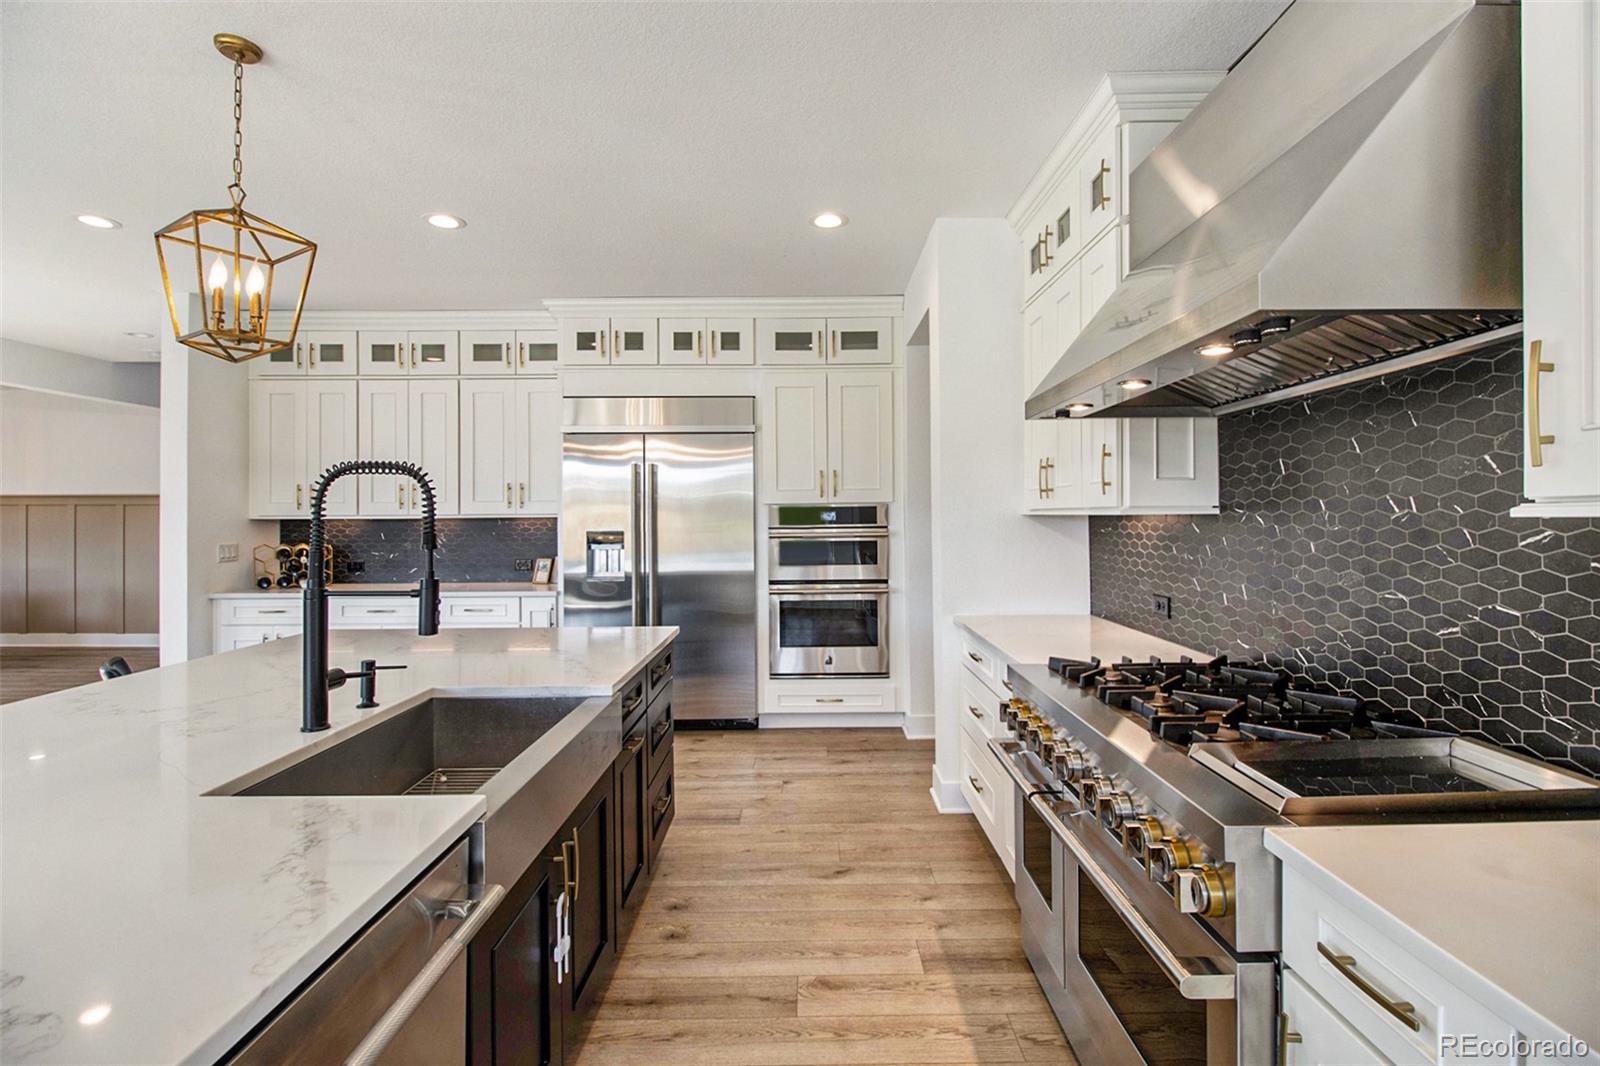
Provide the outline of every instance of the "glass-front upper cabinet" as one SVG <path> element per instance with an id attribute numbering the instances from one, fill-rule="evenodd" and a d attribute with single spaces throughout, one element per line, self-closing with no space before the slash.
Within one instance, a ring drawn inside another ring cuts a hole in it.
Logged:
<path id="1" fill-rule="evenodd" d="M 825 362 L 827 322 L 825 318 L 779 318 L 757 320 L 756 327 L 759 362 L 765 365 L 785 365 L 816 366 Z"/>
<path id="2" fill-rule="evenodd" d="M 308 335 L 307 331 L 302 330 L 298 334 L 294 343 L 285 348 L 247 361 L 251 378 L 276 377 L 303 377 L 306 373 L 306 358 L 305 351 Z"/>
<path id="3" fill-rule="evenodd" d="M 516 373 L 520 375 L 535 376 L 554 376 L 559 368 L 559 330 L 515 330 Z"/>
<path id="4" fill-rule="evenodd" d="M 658 360 L 658 345 L 657 320 L 653 318 L 614 318 L 610 320 L 612 341 L 610 360 L 611 365 L 655 365 Z"/>
<path id="5" fill-rule="evenodd" d="M 755 361 L 754 322 L 748 318 L 714 318 L 706 320 L 707 342 L 707 358 L 709 365 L 753 365 Z"/>
<path id="6" fill-rule="evenodd" d="M 658 354 L 660 365 L 703 365 L 709 361 L 709 341 L 706 331 L 706 319 L 690 318 L 663 318 L 658 321 Z"/>
<path id="7" fill-rule="evenodd" d="M 407 334 L 403 331 L 363 331 L 358 334 L 357 362 L 359 373 L 364 376 L 401 376 L 407 373 Z"/>
<path id="8" fill-rule="evenodd" d="M 515 332 L 511 330 L 493 330 L 489 331 L 461 331 L 460 336 L 461 373 L 465 375 L 510 375 L 516 373 L 515 356 Z"/>
<path id="9" fill-rule="evenodd" d="M 459 337 L 455 331 L 409 331 L 407 335 L 408 357 L 407 371 L 410 375 L 451 376 L 461 372 L 459 356 Z"/>
<path id="10" fill-rule="evenodd" d="M 833 364 L 888 364 L 893 360 L 892 335 L 892 320 L 888 318 L 829 318 L 828 323 L 828 363 Z"/>
<path id="11" fill-rule="evenodd" d="M 302 331 L 300 337 L 305 343 L 305 363 L 308 374 L 326 376 L 355 376 L 356 370 L 357 335 L 354 331 Z"/>
<path id="12" fill-rule="evenodd" d="M 559 360 L 563 366 L 601 366 L 609 364 L 610 336 L 610 320 L 606 318 L 587 318 L 583 319 L 563 319 L 560 325 Z"/>

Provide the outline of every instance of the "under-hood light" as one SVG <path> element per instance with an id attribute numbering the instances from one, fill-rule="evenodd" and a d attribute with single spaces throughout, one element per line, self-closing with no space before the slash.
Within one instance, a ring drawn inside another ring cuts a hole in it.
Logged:
<path id="1" fill-rule="evenodd" d="M 1129 391 L 1136 391 L 1150 387 L 1151 383 L 1149 380 L 1140 378 L 1130 378 L 1121 380 L 1118 384 L 1122 388 Z"/>
<path id="2" fill-rule="evenodd" d="M 1068 404 L 1067 408 L 1067 412 L 1079 414 L 1085 413 L 1093 409 L 1094 405 L 1086 402 L 1076 402 Z"/>
<path id="3" fill-rule="evenodd" d="M 1263 320 L 1257 327 L 1261 335 L 1265 336 L 1288 332 L 1294 320 L 1287 316 L 1279 316 Z"/>
<path id="4" fill-rule="evenodd" d="M 1210 358 L 1222 357 L 1233 353 L 1234 345 L 1224 341 L 1212 341 L 1201 346 L 1196 350 L 1199 355 Z"/>

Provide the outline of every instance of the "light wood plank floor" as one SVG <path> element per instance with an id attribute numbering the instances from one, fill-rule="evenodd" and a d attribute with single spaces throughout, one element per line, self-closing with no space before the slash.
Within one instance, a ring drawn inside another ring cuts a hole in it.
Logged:
<path id="1" fill-rule="evenodd" d="M 0 704 L 12 702 L 99 681 L 98 666 L 113 655 L 122 655 L 136 671 L 153 668 L 157 665 L 158 651 L 152 647 L 97 648 L 85 647 L 56 648 L 0 647 Z"/>
<path id="2" fill-rule="evenodd" d="M 1022 952 L 1011 884 L 971 817 L 936 814 L 929 795 L 932 742 L 910 741 L 894 730 L 679 732 L 675 740 L 677 814 L 652 885 L 581 1055 L 582 1066 L 681 1064 L 728 1066 L 955 1063 L 1075 1063 Z"/>

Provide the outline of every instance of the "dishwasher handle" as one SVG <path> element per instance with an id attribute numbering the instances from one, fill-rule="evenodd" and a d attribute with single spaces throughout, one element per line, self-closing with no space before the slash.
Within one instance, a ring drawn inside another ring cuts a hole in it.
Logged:
<path id="1" fill-rule="evenodd" d="M 345 1066 L 372 1066 L 429 995 L 462 953 L 505 895 L 504 886 L 492 884 L 484 887 L 480 898 L 450 901 L 444 906 L 448 916 L 461 919 L 461 924 L 420 970 L 345 1060 Z"/>

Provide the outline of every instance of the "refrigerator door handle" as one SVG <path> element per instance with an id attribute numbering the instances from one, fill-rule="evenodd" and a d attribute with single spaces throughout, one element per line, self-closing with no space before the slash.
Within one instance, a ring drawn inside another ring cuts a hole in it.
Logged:
<path id="1" fill-rule="evenodd" d="M 643 624 L 644 611 L 643 590 L 641 583 L 641 559 L 643 543 L 643 509 L 641 497 L 641 464 L 633 462 L 630 466 L 631 485 L 630 500 L 629 533 L 632 539 L 631 552 L 631 623 L 636 626 Z"/>
<path id="2" fill-rule="evenodd" d="M 649 565 L 648 586 L 648 625 L 661 625 L 661 610 L 659 564 L 660 559 L 658 518 L 659 508 L 659 464 L 653 462 L 648 465 L 648 479 L 647 488 L 649 533 L 648 538 Z"/>

